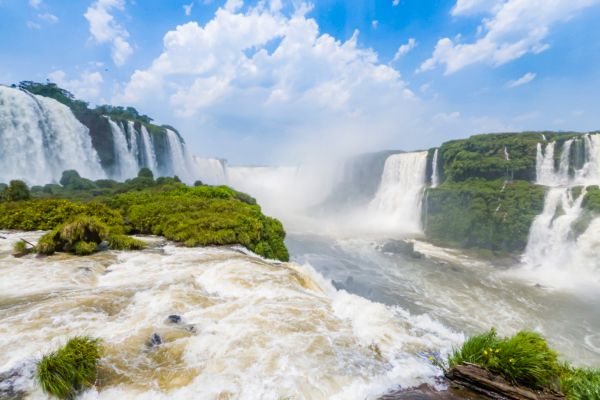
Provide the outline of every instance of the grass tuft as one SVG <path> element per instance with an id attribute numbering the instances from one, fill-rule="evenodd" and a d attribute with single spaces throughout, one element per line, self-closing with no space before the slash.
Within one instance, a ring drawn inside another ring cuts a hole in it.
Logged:
<path id="1" fill-rule="evenodd" d="M 74 245 L 74 253 L 79 256 L 85 256 L 93 254 L 97 249 L 97 244 L 92 242 L 88 242 L 80 241 Z"/>
<path id="2" fill-rule="evenodd" d="M 116 234 L 114 235 L 110 235 L 108 239 L 109 248 L 113 250 L 144 250 L 147 246 L 145 242 L 129 236 L 121 234 Z"/>
<path id="3" fill-rule="evenodd" d="M 569 400 L 595 400 L 600 399 L 600 369 L 587 369 L 575 368 L 567 365 L 565 366 L 560 380 L 562 392 L 566 395 Z"/>
<path id="4" fill-rule="evenodd" d="M 96 377 L 97 369 L 97 365 L 100 358 L 100 347 L 99 340 L 88 337 L 76 337 L 69 340 L 66 345 L 57 351 L 44 356 L 38 364 L 36 372 L 36 377 L 44 392 L 60 399 L 73 399 L 78 393 L 94 384 Z"/>
<path id="5" fill-rule="evenodd" d="M 552 388 L 556 386 L 561 369 L 556 352 L 550 349 L 546 341 L 538 333 L 523 331 L 509 338 L 498 338 L 496 331 L 493 329 L 485 333 L 469 338 L 460 349 L 456 349 L 447 361 L 450 367 L 466 362 L 476 364 L 493 373 L 501 375 L 512 383 L 519 384 L 531 388 Z"/>

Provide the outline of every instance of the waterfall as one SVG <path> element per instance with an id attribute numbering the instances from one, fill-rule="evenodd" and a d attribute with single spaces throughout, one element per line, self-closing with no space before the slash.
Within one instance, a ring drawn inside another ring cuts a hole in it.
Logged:
<path id="1" fill-rule="evenodd" d="M 554 156 L 555 142 L 551 142 L 546 145 L 543 150 L 541 142 L 537 144 L 536 167 L 537 183 L 543 185 L 554 185 L 555 177 Z"/>
<path id="2" fill-rule="evenodd" d="M 193 174 L 199 178 L 204 184 L 213 185 L 223 185 L 227 183 L 227 176 L 224 163 L 222 160 L 211 158 L 202 158 L 193 156 L 193 161 L 194 169 Z"/>
<path id="3" fill-rule="evenodd" d="M 77 169 L 82 176 L 92 179 L 105 177 L 97 154 L 92 145 L 88 129 L 78 121 L 68 107 L 52 99 L 33 95 L 17 89 L 0 86 L 0 182 L 7 182 L 13 179 L 22 179 L 31 184 L 43 184 L 58 180 L 65 169 Z"/>
<path id="4" fill-rule="evenodd" d="M 130 150 L 125 131 L 120 123 L 117 123 L 109 118 L 108 119 L 113 137 L 115 157 L 115 171 L 113 178 L 120 180 L 123 180 L 135 177 L 139 170 L 139 166 L 137 158 Z"/>
<path id="5" fill-rule="evenodd" d="M 564 142 L 563 147 L 560 158 L 559 168 L 558 175 L 556 181 L 562 184 L 568 184 L 570 177 L 569 172 L 571 147 L 574 140 L 575 139 L 571 139 Z"/>
<path id="6" fill-rule="evenodd" d="M 373 214 L 377 224 L 390 229 L 410 233 L 418 233 L 422 232 L 421 217 L 422 198 L 426 182 L 427 152 L 416 152 L 391 155 L 386 161 L 380 186 L 374 198 L 369 205 L 369 209 Z"/>
<path id="7" fill-rule="evenodd" d="M 189 167 L 191 164 L 189 157 L 179 136 L 173 131 L 169 129 L 166 129 L 170 155 L 172 165 L 172 172 L 185 182 L 191 183 L 190 171 Z"/>
<path id="8" fill-rule="evenodd" d="M 433 155 L 432 164 L 432 169 L 431 184 L 434 188 L 438 186 L 439 184 L 438 160 L 438 155 L 439 149 L 436 148 Z"/>
<path id="9" fill-rule="evenodd" d="M 141 127 L 141 133 L 142 145 L 144 149 L 144 165 L 151 170 L 155 174 L 158 172 L 156 156 L 154 146 L 148 131 L 143 124 Z"/>
<path id="10" fill-rule="evenodd" d="M 506 161 L 510 161 L 510 158 L 508 150 L 506 146 L 504 146 L 504 157 Z"/>
<path id="11" fill-rule="evenodd" d="M 127 121 L 127 130 L 129 142 L 129 150 L 131 154 L 137 162 L 138 166 L 141 165 L 140 160 L 140 154 L 138 141 L 137 132 L 135 128 L 135 125 L 133 121 Z"/>

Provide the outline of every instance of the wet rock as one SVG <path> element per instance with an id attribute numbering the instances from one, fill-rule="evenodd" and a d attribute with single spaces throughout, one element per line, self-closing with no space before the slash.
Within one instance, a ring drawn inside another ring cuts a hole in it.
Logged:
<path id="1" fill-rule="evenodd" d="M 34 364 L 33 364 L 15 368 L 6 372 L 0 373 L 0 400 L 18 400 L 25 399 L 27 394 L 24 390 L 20 389 L 19 387 L 23 380 L 27 380 L 32 378 L 34 373 Z"/>
<path id="2" fill-rule="evenodd" d="M 185 330 L 191 333 L 196 333 L 197 331 L 195 326 L 191 324 L 189 324 L 185 326 Z"/>
<path id="3" fill-rule="evenodd" d="M 182 322 L 182 317 L 178 315 L 169 315 L 167 319 L 169 323 L 178 324 Z"/>
<path id="4" fill-rule="evenodd" d="M 423 255 L 414 249 L 414 243 L 398 240 L 393 240 L 395 241 L 390 241 L 386 243 L 381 247 L 381 251 L 388 253 L 398 254 L 407 256 L 413 258 L 418 259 L 423 258 Z"/>
<path id="5" fill-rule="evenodd" d="M 155 347 L 162 344 L 163 342 L 161 337 L 157 333 L 153 333 L 149 339 L 147 343 L 147 346 L 151 348 Z"/>
<path id="6" fill-rule="evenodd" d="M 406 389 L 401 389 L 387 394 L 379 398 L 379 400 L 466 400 L 483 400 L 487 398 L 465 389 L 457 387 L 450 387 L 446 390 L 439 391 L 428 385 L 424 384 L 416 388 Z"/>

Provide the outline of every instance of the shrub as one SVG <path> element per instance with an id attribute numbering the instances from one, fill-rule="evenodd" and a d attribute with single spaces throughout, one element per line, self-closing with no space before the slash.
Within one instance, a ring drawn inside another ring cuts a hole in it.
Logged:
<path id="1" fill-rule="evenodd" d="M 566 395 L 569 400 L 585 400 L 600 399 L 600 370 L 574 368 L 569 366 L 565 366 L 560 382 L 561 382 L 561 390 Z"/>
<path id="2" fill-rule="evenodd" d="M 38 364 L 36 372 L 36 377 L 44 392 L 60 399 L 72 399 L 81 391 L 93 385 L 95 381 L 97 372 L 97 365 L 100 358 L 101 349 L 99 344 L 99 340 L 88 337 L 76 337 L 69 340 L 66 345 L 57 351 L 44 356 Z"/>
<path id="3" fill-rule="evenodd" d="M 34 249 L 38 254 L 49 255 L 53 255 L 56 251 L 55 237 L 58 236 L 58 231 L 54 230 L 47 233 L 41 237 Z"/>
<path id="4" fill-rule="evenodd" d="M 80 215 L 68 222 L 61 225 L 44 235 L 38 242 L 35 250 L 40 254 L 50 255 L 57 251 L 73 252 L 78 255 L 88 255 L 95 252 L 98 244 L 107 239 L 109 232 L 109 228 L 97 218 Z"/>
<path id="5" fill-rule="evenodd" d="M 28 249 L 27 244 L 23 241 L 20 240 L 13 245 L 13 254 L 16 256 L 22 256 L 27 254 L 31 251 Z"/>
<path id="6" fill-rule="evenodd" d="M 65 188 L 69 190 L 88 190 L 93 189 L 96 187 L 93 181 L 81 177 L 77 171 L 73 170 L 68 170 L 63 172 L 60 180 L 60 184 Z"/>
<path id="7" fill-rule="evenodd" d="M 548 388 L 557 382 L 561 370 L 557 357 L 557 353 L 550 349 L 546 341 L 538 333 L 523 331 L 509 338 L 499 338 L 493 328 L 489 332 L 469 338 L 460 349 L 456 349 L 447 361 L 450 367 L 466 362 L 476 364 L 493 373 L 501 375 L 511 382 L 520 384 L 524 386 L 536 389 Z"/>
<path id="8" fill-rule="evenodd" d="M 140 169 L 137 176 L 141 178 L 149 178 L 153 180 L 154 178 L 153 172 L 148 168 L 145 167 Z"/>
<path id="9" fill-rule="evenodd" d="M 142 250 L 147 247 L 146 243 L 140 240 L 128 236 L 126 235 L 117 234 L 109 236 L 108 241 L 109 247 L 114 250 Z"/>

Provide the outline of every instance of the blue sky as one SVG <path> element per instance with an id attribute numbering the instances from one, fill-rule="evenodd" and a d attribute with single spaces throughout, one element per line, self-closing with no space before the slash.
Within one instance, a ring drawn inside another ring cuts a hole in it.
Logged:
<path id="1" fill-rule="evenodd" d="M 226 157 L 234 163 L 296 163 L 316 154 L 325 156 L 386 148 L 415 149 L 430 147 L 448 139 L 464 137 L 474 133 L 522 130 L 600 130 L 596 109 L 600 90 L 600 31 L 594 28 L 600 16 L 600 0 L 440 0 L 318 1 L 166 0 L 0 0 L 0 82 L 8 84 L 24 80 L 52 80 L 89 102 L 133 105 L 158 121 L 177 126 L 196 155 Z"/>

